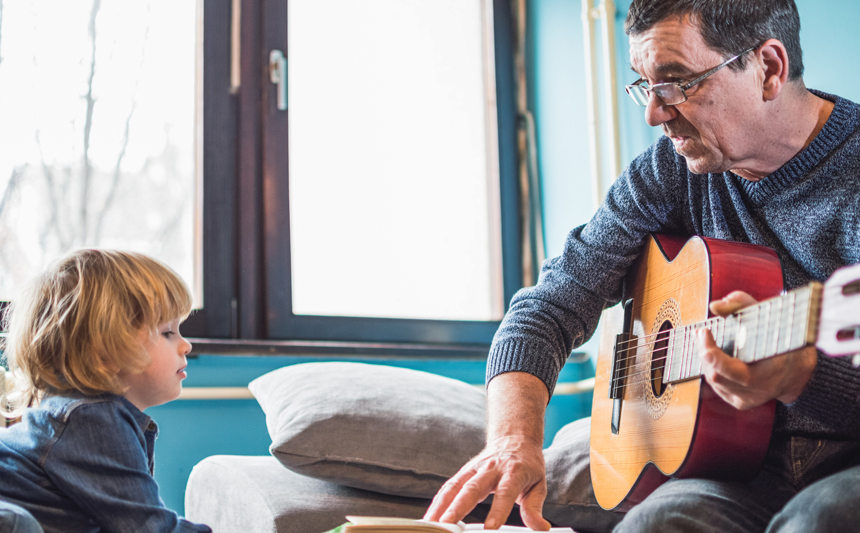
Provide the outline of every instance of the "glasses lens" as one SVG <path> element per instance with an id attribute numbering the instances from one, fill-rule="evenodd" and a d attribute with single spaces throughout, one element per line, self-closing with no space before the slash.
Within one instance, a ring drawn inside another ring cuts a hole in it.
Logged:
<path id="1" fill-rule="evenodd" d="M 648 90 L 638 85 L 627 85 L 626 90 L 633 100 L 640 106 L 647 106 L 649 102 L 650 95 Z"/>
<path id="2" fill-rule="evenodd" d="M 686 101 L 686 96 L 683 91 L 677 83 L 667 83 L 663 84 L 659 84 L 652 87 L 651 89 L 660 99 L 665 105 L 674 105 L 682 103 Z"/>

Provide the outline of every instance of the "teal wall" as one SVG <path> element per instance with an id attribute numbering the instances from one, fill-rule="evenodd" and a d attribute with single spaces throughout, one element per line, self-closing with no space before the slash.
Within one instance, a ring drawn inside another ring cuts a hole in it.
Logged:
<path id="1" fill-rule="evenodd" d="M 184 513 L 184 489 L 191 470 L 202 458 L 218 454 L 243 455 L 267 455 L 270 442 L 265 423 L 265 417 L 256 400 L 179 400 L 146 410 L 159 424 L 159 435 L 156 446 L 156 462 L 155 477 L 159 484 L 162 496 L 167 506 L 179 512 Z M 201 355 L 189 361 L 184 387 L 231 387 L 244 386 L 260 375 L 284 366 L 321 360 L 295 357 L 242 357 Z M 354 359 L 368 364 L 383 364 L 431 372 L 475 384 L 484 383 L 485 362 L 478 360 L 446 360 L 420 359 L 406 360 L 384 359 Z M 548 407 L 546 434 L 549 439 L 563 424 L 590 413 L 591 394 L 570 396 L 555 396 Z M 568 363 L 559 378 L 563 381 L 574 381 L 592 376 L 595 371 L 589 360 L 582 363 Z"/>
<path id="2" fill-rule="evenodd" d="M 589 168 L 581 13 L 581 2 L 572 0 L 529 0 L 529 36 L 530 102 L 536 118 L 547 252 L 551 257 L 561 252 L 565 236 L 573 227 L 587 221 L 592 213 Z M 177 401 L 147 411 L 158 421 L 161 433 L 158 440 L 156 474 L 166 504 L 182 513 L 185 483 L 193 465 L 212 454 L 266 455 L 269 441 L 262 412 L 254 400 L 223 400 L 219 401 Z M 798 0 L 803 28 L 802 41 L 805 52 L 807 85 L 860 101 L 855 51 L 860 49 L 860 34 L 855 27 L 860 17 L 860 3 L 847 0 L 831 0 L 826 3 Z M 244 386 L 254 378 L 278 367 L 311 360 L 286 357 L 242 357 L 202 356 L 191 361 L 186 386 Z M 628 162 L 661 134 L 645 124 L 642 110 L 631 103 L 622 88 L 619 93 L 623 164 Z M 484 364 L 480 361 L 380 360 L 371 361 L 429 371 L 473 383 L 483 383 Z M 565 422 L 589 414 L 590 395 L 553 397 L 547 419 L 548 438 Z M 621 25 L 630 0 L 619 0 L 616 28 L 619 84 L 632 81 L 627 52 L 628 44 Z M 571 382 L 594 373 L 589 362 L 567 366 L 561 379 Z M 582 348 L 593 354 L 597 347 L 591 342 Z"/>

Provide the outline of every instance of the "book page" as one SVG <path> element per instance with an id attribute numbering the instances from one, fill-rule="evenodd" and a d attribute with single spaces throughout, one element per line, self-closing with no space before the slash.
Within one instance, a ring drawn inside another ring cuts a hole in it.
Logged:
<path id="1" fill-rule="evenodd" d="M 496 530 L 491 530 L 503 533 L 525 533 L 535 531 L 528 528 L 522 527 L 505 525 Z M 467 531 L 492 531 L 490 530 L 485 530 L 483 524 L 466 524 L 464 530 Z M 552 533 L 575 533 L 571 528 L 563 527 L 556 527 L 549 530 Z"/>
<path id="2" fill-rule="evenodd" d="M 364 516 L 347 516 L 346 518 L 350 523 L 347 531 L 406 531 L 418 533 L 422 532 L 433 533 L 462 533 L 466 531 L 497 531 L 501 533 L 526 533 L 535 531 L 524 527 L 512 526 L 505 525 L 497 530 L 486 530 L 483 524 L 466 524 L 462 522 L 455 524 L 400 518 Z M 576 533 L 570 528 L 559 527 L 550 529 L 550 533 Z"/>
<path id="3" fill-rule="evenodd" d="M 346 518 L 352 525 L 357 526 L 356 531 L 360 528 L 366 527 L 381 531 L 398 529 L 419 532 L 423 531 L 444 533 L 448 532 L 455 533 L 463 533 L 465 524 L 461 522 L 457 524 L 443 523 L 420 520 L 397 518 L 362 516 L 346 516 Z"/>

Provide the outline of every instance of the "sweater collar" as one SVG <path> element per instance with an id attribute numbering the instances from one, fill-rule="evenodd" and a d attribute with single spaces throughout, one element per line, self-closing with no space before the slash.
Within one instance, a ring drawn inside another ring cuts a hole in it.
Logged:
<path id="1" fill-rule="evenodd" d="M 805 176 L 848 137 L 857 126 L 858 116 L 856 104 L 843 98 L 816 90 L 808 89 L 815 95 L 834 102 L 834 108 L 821 130 L 809 145 L 773 173 L 758 181 L 750 181 L 728 172 L 739 184 L 750 200 L 759 205 Z"/>

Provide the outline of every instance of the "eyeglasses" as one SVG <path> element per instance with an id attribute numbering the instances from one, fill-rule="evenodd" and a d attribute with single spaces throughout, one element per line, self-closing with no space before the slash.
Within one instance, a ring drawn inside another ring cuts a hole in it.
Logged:
<path id="1" fill-rule="evenodd" d="M 679 82 L 661 83 L 649 87 L 646 83 L 645 79 L 641 78 L 632 84 L 626 86 L 626 91 L 637 104 L 644 107 L 649 104 L 651 93 L 655 95 L 666 105 L 675 105 L 683 103 L 687 101 L 686 90 L 694 86 L 721 69 L 739 58 L 750 51 L 754 50 L 759 46 L 755 46 L 746 50 L 717 66 L 695 79 L 683 85 Z"/>

